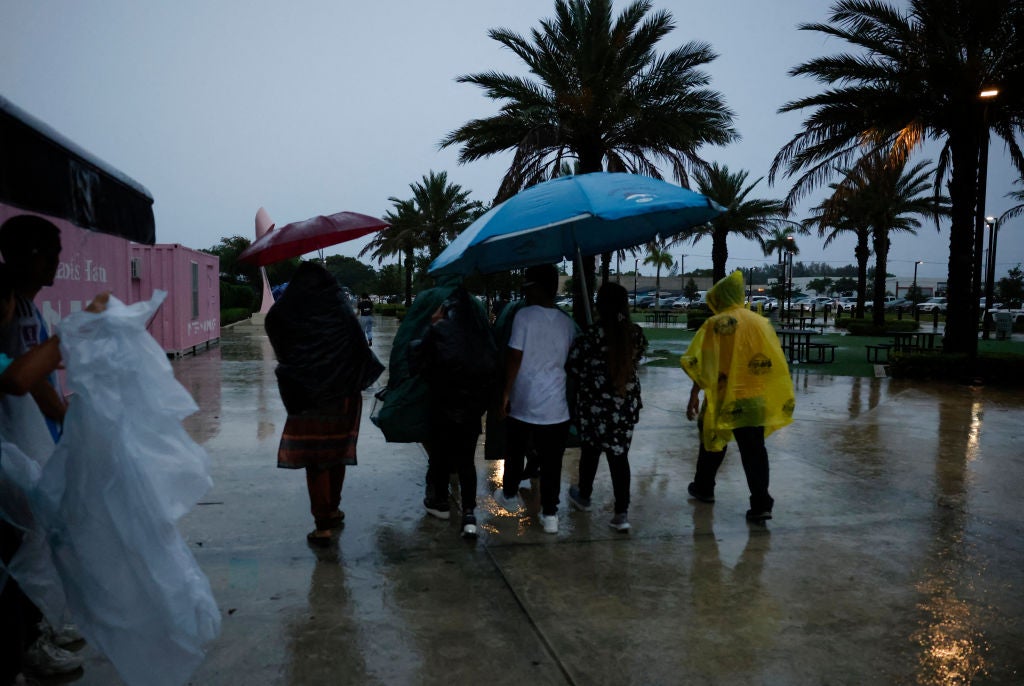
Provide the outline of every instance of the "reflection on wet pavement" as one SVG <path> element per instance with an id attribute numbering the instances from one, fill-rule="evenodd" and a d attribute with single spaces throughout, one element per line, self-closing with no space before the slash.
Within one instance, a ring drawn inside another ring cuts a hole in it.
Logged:
<path id="1" fill-rule="evenodd" d="M 685 493 L 696 457 L 696 427 L 683 416 L 689 386 L 678 369 L 643 369 L 644 409 L 633 442 L 632 532 L 626 537 L 607 528 L 614 501 L 606 466 L 599 468 L 591 513 L 571 512 L 563 495 L 558 536 L 544 535 L 535 519 L 537 484 L 523 483 L 526 513 L 511 517 L 489 495 L 501 480 L 502 464 L 477 458 L 479 540 L 460 539 L 458 517 L 446 522 L 427 517 L 421 504 L 427 459 L 419 445 L 387 444 L 368 419 L 373 393 L 365 394 L 358 466 L 349 470 L 343 496 L 346 523 L 334 547 L 314 551 L 303 540 L 311 524 L 302 473 L 276 469 L 275 457 L 285 414 L 276 390 L 273 354 L 261 330 L 242 326 L 225 329 L 219 348 L 173 362 L 176 375 L 202 407 L 185 425 L 210 454 L 215 487 L 181 524 L 224 612 L 224 629 L 192 683 L 204 684 L 900 684 L 1021 683 L 1024 664 L 1020 649 L 1024 634 L 1024 516 L 1018 493 L 1023 479 L 1024 401 L 1020 393 L 869 378 L 831 377 L 794 370 L 798 402 L 794 424 L 768 438 L 776 517 L 764 527 L 745 523 L 748 494 L 738 454 L 730 447 L 712 505 L 690 501 Z M 119 684 L 109 664 L 88 649 L 83 684 Z M 378 318 L 374 350 L 386 361 L 397 323 Z M 578 450 L 566 452 L 562 493 L 576 477 Z"/>

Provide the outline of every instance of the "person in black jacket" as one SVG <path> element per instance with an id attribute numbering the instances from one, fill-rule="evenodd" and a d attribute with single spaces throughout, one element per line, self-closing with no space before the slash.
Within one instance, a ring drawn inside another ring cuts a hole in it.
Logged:
<path id="1" fill-rule="evenodd" d="M 481 427 L 481 421 L 497 378 L 497 351 L 483 307 L 460 285 L 443 302 L 433 314 L 430 325 L 421 338 L 410 345 L 410 370 L 424 376 L 429 388 L 430 406 L 430 434 L 424 445 L 428 455 L 427 494 L 423 504 L 430 515 L 446 520 L 450 517 L 449 492 L 449 473 L 458 473 L 462 512 L 462 536 L 473 537 L 478 533 L 475 513 L 477 478 L 474 458 Z"/>
<path id="2" fill-rule="evenodd" d="M 361 391 L 375 381 L 384 368 L 370 349 L 350 304 L 333 276 L 317 263 L 304 262 L 299 267 L 285 291 L 267 313 L 265 327 L 278 361 L 276 372 L 281 397 L 288 415 L 278 450 L 278 467 L 292 469 L 304 468 L 315 527 L 306 537 L 314 545 L 329 545 L 334 530 L 342 525 L 345 515 L 339 508 L 347 466 L 355 465 L 362 403 Z"/>

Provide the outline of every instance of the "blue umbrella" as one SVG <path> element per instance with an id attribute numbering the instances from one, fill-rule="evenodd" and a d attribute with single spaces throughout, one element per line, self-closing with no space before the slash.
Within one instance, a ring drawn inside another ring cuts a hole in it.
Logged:
<path id="1" fill-rule="evenodd" d="M 431 275 L 485 273 L 574 259 L 641 245 L 661 236 L 674 235 L 706 222 L 726 210 L 705 196 L 663 181 L 635 174 L 598 172 L 557 178 L 531 187 L 491 209 L 466 229 L 433 261 L 428 270 Z"/>

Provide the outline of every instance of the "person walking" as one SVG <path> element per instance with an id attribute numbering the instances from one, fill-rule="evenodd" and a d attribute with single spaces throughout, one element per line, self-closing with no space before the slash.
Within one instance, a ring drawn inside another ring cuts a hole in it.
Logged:
<path id="1" fill-rule="evenodd" d="M 594 481 L 602 452 L 606 455 L 611 476 L 615 500 L 613 517 L 608 523 L 615 531 L 629 531 L 628 511 L 630 502 L 630 469 L 628 457 L 634 426 L 638 420 L 641 407 L 641 387 L 636 370 L 648 343 L 640 327 L 632 322 L 629 313 L 628 293 L 621 285 L 609 282 L 599 288 L 596 301 L 599 320 L 573 343 L 566 366 L 570 393 L 570 413 L 579 431 L 581 446 L 577 484 L 571 485 L 568 495 L 569 503 L 578 510 L 589 512 Z"/>
<path id="2" fill-rule="evenodd" d="M 357 465 L 356 450 L 362 407 L 361 391 L 378 379 L 384 367 L 369 348 L 347 298 L 332 275 L 315 262 L 302 262 L 287 288 L 267 313 L 265 327 L 278 361 L 276 372 L 280 394 L 288 414 L 278 450 L 278 468 L 305 469 L 311 510 L 316 527 L 306 536 L 311 545 L 326 546 L 332 541 L 332 531 L 342 527 L 345 515 L 339 508 L 347 466 Z"/>
<path id="3" fill-rule="evenodd" d="M 364 292 L 357 303 L 357 308 L 360 324 L 368 345 L 372 346 L 373 335 L 374 313 L 374 306 L 368 294 Z"/>
<path id="4" fill-rule="evenodd" d="M 513 515 L 523 509 L 518 491 L 528 447 L 533 446 L 540 468 L 541 525 L 546 533 L 556 534 L 562 461 L 569 429 L 569 413 L 565 388 L 566 378 L 565 365 L 570 347 L 577 334 L 576 326 L 570 317 L 553 304 L 558 285 L 558 272 L 554 265 L 527 267 L 522 288 L 528 304 L 518 311 L 513 322 L 506 358 L 505 383 L 499 414 L 507 419 L 507 443 L 502 486 L 493 493 L 496 502 Z"/>
<path id="5" fill-rule="evenodd" d="M 680 361 L 682 368 L 693 381 L 686 415 L 691 421 L 699 416 L 700 443 L 694 480 L 688 486 L 688 492 L 695 500 L 714 503 L 715 476 L 724 459 L 727 443 L 734 438 L 739 450 L 750 493 L 750 509 L 745 513 L 748 521 L 759 522 L 771 519 L 774 501 L 769 492 L 769 461 L 764 438 L 772 432 L 791 423 L 795 405 L 795 395 L 788 367 L 776 333 L 766 318 L 744 307 L 744 284 L 742 272 L 738 270 L 716 283 L 707 293 L 707 302 L 713 313 L 700 328 Z M 704 391 L 704 403 L 700 403 L 700 391 Z"/>
<path id="6" fill-rule="evenodd" d="M 450 473 L 458 474 L 462 515 L 461 528 L 463 537 L 474 537 L 478 534 L 475 513 L 477 481 L 475 454 L 481 427 L 481 418 L 487 407 L 490 393 L 497 379 L 497 350 L 484 309 L 463 286 L 458 286 L 437 308 L 423 337 L 410 345 L 410 370 L 423 376 L 429 387 L 429 438 L 423 443 L 428 455 L 427 494 L 424 505 L 428 514 L 446 521 L 450 516 L 449 491 Z"/>

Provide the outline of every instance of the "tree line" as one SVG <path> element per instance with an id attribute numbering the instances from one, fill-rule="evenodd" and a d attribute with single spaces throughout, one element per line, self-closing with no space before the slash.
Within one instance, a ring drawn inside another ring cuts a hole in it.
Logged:
<path id="1" fill-rule="evenodd" d="M 498 27 L 488 35 L 523 61 L 529 76 L 488 71 L 457 76 L 457 82 L 475 86 L 497 104 L 497 113 L 460 124 L 443 138 L 440 146 L 457 148 L 460 165 L 507 152 L 513 156 L 489 205 L 469 200 L 469 191 L 447 181 L 445 172 L 432 172 L 410 186 L 411 196 L 391 198 L 390 224 L 364 252 L 380 265 L 391 260 L 407 301 L 425 279 L 424 266 L 481 213 L 533 184 L 568 173 L 621 171 L 661 178 L 665 169 L 680 184 L 702 192 L 727 209 L 717 219 L 638 250 L 581 261 L 583 272 L 573 279 L 578 306 L 581 280 L 608 279 L 614 258 L 629 260 L 642 251 L 657 273 L 671 268 L 670 247 L 711 239 L 714 279 L 725 276 L 730 236 L 757 241 L 779 270 L 799 252 L 797 240 L 816 235 L 826 247 L 843 235 L 854 236 L 858 310 L 868 296 L 874 303 L 872 315 L 880 324 L 890 235 L 895 231 L 914 234 L 947 218 L 950 222 L 949 291 L 945 352 L 976 352 L 984 208 L 984 166 L 991 133 L 1005 142 L 1018 173 L 1024 172 L 1024 155 L 1016 142 L 1023 130 L 1024 90 L 1015 88 L 1024 71 L 1024 0 L 912 0 L 899 4 L 882 0 L 839 0 L 831 5 L 826 21 L 800 24 L 796 29 L 831 37 L 839 51 L 792 66 L 789 76 L 816 81 L 819 91 L 779 106 L 779 113 L 803 113 L 801 126 L 770 162 L 768 185 L 789 184 L 783 198 L 751 197 L 762 179 L 707 159 L 707 152 L 739 140 L 732 111 L 704 68 L 718 57 L 711 45 L 698 40 L 669 44 L 676 24 L 671 14 L 645 1 L 629 3 L 615 16 L 611 0 L 554 0 L 554 14 L 526 36 Z M 828 188 L 828 197 L 800 219 L 793 216 L 797 204 L 817 188 Z M 511 274 L 477 278 L 476 288 L 498 289 L 512 286 Z M 923 143 L 931 138 L 941 145 L 937 161 L 913 159 Z"/>

